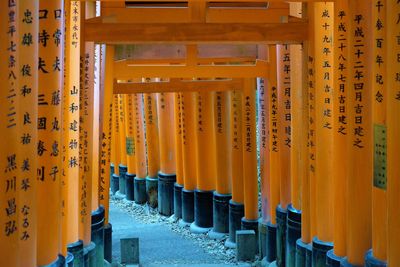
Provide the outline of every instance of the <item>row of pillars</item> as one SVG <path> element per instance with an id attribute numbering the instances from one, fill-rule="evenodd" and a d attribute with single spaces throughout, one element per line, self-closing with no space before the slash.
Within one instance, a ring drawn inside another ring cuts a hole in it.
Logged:
<path id="1" fill-rule="evenodd" d="M 56 0 L 49 1 L 8 0 L 0 4 L 0 80 L 5 89 L 0 90 L 1 151 L 3 171 L 1 179 L 0 260 L 1 266 L 62 266 L 67 262 L 76 266 L 99 266 L 109 250 L 102 238 L 111 236 L 108 218 L 110 179 L 116 195 L 128 197 L 140 203 L 148 201 L 166 215 L 174 213 L 195 232 L 213 231 L 215 238 L 229 232 L 227 245 L 235 243 L 235 231 L 241 228 L 254 230 L 259 233 L 261 255 L 278 266 L 400 266 L 400 216 L 396 208 L 400 200 L 400 168 L 398 164 L 400 145 L 400 91 L 399 87 L 400 51 L 400 2 L 387 0 L 338 0 L 334 3 L 293 4 L 291 10 L 294 16 L 308 17 L 310 39 L 301 46 L 293 45 L 268 46 L 268 58 L 271 67 L 266 80 L 247 79 L 244 87 L 232 92 L 192 92 L 116 96 L 112 95 L 114 55 L 114 46 L 99 46 L 83 41 L 81 20 L 97 15 L 94 3 Z M 258 175 L 261 189 L 261 214 L 258 205 Z"/>
<path id="2" fill-rule="evenodd" d="M 147 134 L 147 118 L 133 126 L 146 140 L 147 149 L 159 146 L 158 203 L 160 213 L 181 218 L 181 224 L 188 225 L 195 234 L 210 231 L 211 238 L 218 238 L 228 233 L 227 245 L 234 244 L 236 229 L 252 229 L 259 233 L 260 252 L 267 262 L 282 266 L 398 266 L 399 213 L 395 211 L 398 200 L 398 149 L 399 124 L 395 117 L 399 103 L 399 4 L 392 1 L 341 1 L 334 3 L 291 4 L 292 16 L 307 16 L 310 23 L 310 39 L 302 45 L 287 45 L 269 46 L 268 59 L 271 67 L 266 79 L 247 80 L 241 90 L 229 92 L 205 92 L 161 93 L 156 95 L 114 96 L 122 104 L 131 98 L 138 99 L 133 110 L 158 116 L 159 139 L 153 133 Z M 141 192 L 124 177 L 124 157 L 128 157 L 124 149 L 120 149 L 121 159 L 113 158 L 114 167 L 121 163 L 119 172 L 114 173 L 113 180 L 119 181 L 119 193 L 115 182 L 114 193 L 122 195 L 133 185 L 134 193 L 132 200 L 144 204 L 148 183 L 158 180 L 154 172 L 136 176 L 143 184 Z M 261 187 L 261 214 L 258 205 L 258 174 Z M 146 162 L 143 151 L 135 160 Z M 122 132 L 122 140 L 136 139 Z M 126 145 L 114 143 L 112 150 Z M 147 150 L 147 163 L 153 154 Z M 134 172 L 137 167 L 127 168 L 128 173 Z M 119 112 L 115 120 L 123 121 Z M 145 106 L 149 99 L 154 105 Z M 137 193 L 144 199 L 136 198 Z"/>
<path id="3" fill-rule="evenodd" d="M 105 256 L 110 260 L 110 247 L 104 248 L 104 237 L 108 238 L 107 244 L 111 244 L 111 226 L 108 221 L 108 195 L 101 192 L 103 181 L 99 180 L 100 165 L 107 164 L 99 162 L 100 150 L 100 78 L 101 46 L 84 41 L 81 21 L 96 16 L 96 4 L 62 0 L 48 1 L 12 0 L 0 2 L 0 73 L 2 88 L 0 92 L 1 126 L 2 124 L 0 148 L 2 161 L 2 167 L 0 203 L 1 207 L 0 266 L 103 266 Z"/>

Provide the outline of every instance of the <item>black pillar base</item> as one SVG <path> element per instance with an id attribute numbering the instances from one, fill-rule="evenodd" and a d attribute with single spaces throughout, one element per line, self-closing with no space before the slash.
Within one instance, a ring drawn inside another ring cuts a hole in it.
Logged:
<path id="1" fill-rule="evenodd" d="M 84 248 L 84 255 L 85 267 L 93 267 L 98 266 L 96 246 L 94 242 L 90 242 L 90 244 L 85 247 Z M 104 263 L 104 258 L 103 260 L 103 265 Z"/>
<path id="2" fill-rule="evenodd" d="M 228 247 L 233 247 L 234 249 L 236 242 L 236 232 L 237 230 L 241 230 L 241 219 L 243 218 L 244 214 L 244 204 L 235 202 L 231 199 L 229 202 L 229 236 L 226 243 L 224 244 Z"/>
<path id="3" fill-rule="evenodd" d="M 202 228 L 211 228 L 213 225 L 213 192 L 215 191 L 204 191 L 196 189 L 194 193 L 194 222 L 195 226 Z"/>
<path id="4" fill-rule="evenodd" d="M 182 209 L 182 220 L 184 225 L 188 225 L 194 222 L 194 191 L 188 190 L 187 190 L 183 188 L 182 191 L 181 197 Z"/>
<path id="5" fill-rule="evenodd" d="M 112 176 L 111 185 L 111 191 L 114 196 L 118 190 L 119 192 L 119 177 L 118 175 L 114 173 Z"/>
<path id="6" fill-rule="evenodd" d="M 154 178 L 148 177 L 146 179 L 146 186 L 147 202 L 149 206 L 153 208 L 157 208 L 158 204 L 158 178 Z"/>
<path id="7" fill-rule="evenodd" d="M 297 267 L 311 267 L 311 265 L 309 266 L 306 263 L 307 252 L 307 248 L 308 244 L 305 243 L 300 239 L 299 238 L 296 242 L 296 262 L 295 266 Z"/>
<path id="8" fill-rule="evenodd" d="M 126 199 L 130 201 L 134 201 L 135 192 L 134 191 L 134 180 L 136 175 L 135 174 L 131 174 L 127 172 L 125 175 L 126 183 Z"/>
<path id="9" fill-rule="evenodd" d="M 65 267 L 63 266 L 69 267 L 73 267 L 73 264 L 74 258 L 72 253 L 67 252 L 67 256 L 64 258 L 63 256 L 59 255 L 57 262 L 46 266 L 50 267 Z"/>
<path id="10" fill-rule="evenodd" d="M 229 202 L 232 198 L 231 194 L 226 195 L 222 194 L 220 194 L 215 191 L 213 194 L 213 228 L 211 233 L 209 234 L 211 238 L 215 238 L 218 239 L 222 238 L 226 235 L 225 234 L 229 233 Z"/>
<path id="11" fill-rule="evenodd" d="M 79 241 L 72 243 L 68 244 L 67 247 L 67 251 L 73 254 L 74 257 L 73 264 L 74 267 L 84 267 L 83 243 L 82 240 L 79 240 Z"/>
<path id="12" fill-rule="evenodd" d="M 249 220 L 243 217 L 241 220 L 241 229 L 244 230 L 253 230 L 255 231 L 256 241 L 256 254 L 260 253 L 259 252 L 259 248 L 258 233 L 258 220 Z"/>
<path id="13" fill-rule="evenodd" d="M 174 184 L 176 180 L 176 175 L 169 175 L 159 172 L 158 177 L 158 210 L 160 214 L 167 216 L 171 216 L 174 212 Z"/>
<path id="14" fill-rule="evenodd" d="M 268 222 L 267 225 L 267 233 L 266 252 L 266 258 L 267 262 L 272 262 L 276 260 L 276 248 L 277 242 L 276 243 L 277 234 L 276 236 L 277 230 L 277 226 L 273 224 L 270 222 Z"/>
<path id="15" fill-rule="evenodd" d="M 288 206 L 287 217 L 287 222 L 286 245 L 286 266 L 290 267 L 294 267 L 296 262 L 296 243 L 299 238 L 301 238 L 301 211 L 296 209 L 291 205 Z"/>
<path id="16" fill-rule="evenodd" d="M 276 263 L 277 267 L 284 267 L 285 265 L 286 242 L 287 210 L 284 209 L 279 205 L 276 210 L 277 232 L 277 250 Z"/>
<path id="17" fill-rule="evenodd" d="M 127 170 L 127 166 L 121 165 L 120 163 L 119 168 L 119 178 L 120 176 L 119 183 L 119 190 L 120 194 L 125 195 L 126 195 L 126 175 L 125 177 Z"/>
<path id="18" fill-rule="evenodd" d="M 95 244 L 96 248 L 96 264 L 100 266 L 104 263 L 104 226 L 105 212 L 104 208 L 101 204 L 98 209 L 92 212 L 91 219 L 91 239 L 94 244 Z"/>
<path id="19" fill-rule="evenodd" d="M 179 183 L 175 183 L 174 186 L 174 212 L 175 218 L 180 219 L 182 218 L 182 192 L 183 186 L 178 184 Z"/>
<path id="20" fill-rule="evenodd" d="M 311 267 L 312 267 L 312 242 L 308 244 L 307 243 L 306 250 L 306 266 Z"/>
<path id="21" fill-rule="evenodd" d="M 340 267 L 341 261 L 343 261 L 344 258 L 336 256 L 333 249 L 332 249 L 328 251 L 326 257 L 327 257 L 327 261 L 326 262 L 328 267 Z"/>
<path id="22" fill-rule="evenodd" d="M 104 259 L 108 261 L 110 264 L 112 261 L 112 226 L 109 222 L 108 224 L 104 226 Z"/>
<path id="23" fill-rule="evenodd" d="M 115 172 L 115 167 L 113 163 L 111 163 L 110 166 L 110 177 L 112 177 L 112 176 Z"/>
<path id="24" fill-rule="evenodd" d="M 146 179 L 144 178 L 139 178 L 135 177 L 134 180 L 134 199 L 136 204 L 145 204 L 147 200 L 146 189 Z"/>
<path id="25" fill-rule="evenodd" d="M 386 267 L 388 262 L 382 261 L 378 259 L 373 256 L 373 251 L 371 250 L 370 249 L 366 255 L 365 260 L 365 267 Z M 400 251 L 399 252 L 400 254 Z"/>
<path id="26" fill-rule="evenodd" d="M 326 256 L 327 252 L 333 248 L 333 244 L 330 242 L 324 242 L 315 237 L 313 238 L 312 247 L 312 266 L 315 267 L 326 267 L 327 256 L 326 258 Z"/>

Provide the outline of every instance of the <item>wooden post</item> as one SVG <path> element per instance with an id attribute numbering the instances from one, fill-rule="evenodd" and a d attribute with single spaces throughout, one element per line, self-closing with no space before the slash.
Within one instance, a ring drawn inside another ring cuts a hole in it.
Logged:
<path id="1" fill-rule="evenodd" d="M 333 197 L 334 201 L 333 203 L 334 223 L 333 240 L 334 246 L 333 251 L 328 252 L 327 256 L 330 261 L 340 264 L 341 259 L 346 256 L 346 195 L 342 193 L 345 192 L 347 177 L 347 167 L 349 159 L 347 156 L 347 143 L 350 130 L 348 127 L 348 109 L 353 108 L 347 105 L 348 94 L 350 90 L 349 53 L 349 19 L 348 0 L 340 0 L 335 3 L 334 30 L 334 80 L 333 101 L 333 113 L 334 117 L 333 126 L 333 182 L 334 190 Z"/>
<path id="2" fill-rule="evenodd" d="M 99 179 L 100 171 L 99 173 L 100 147 L 100 141 L 99 143 L 100 135 L 100 101 L 100 80 L 101 70 L 100 72 L 101 64 L 101 57 L 102 59 L 101 50 L 101 45 L 96 44 L 94 53 L 94 76 L 93 109 L 93 141 L 92 174 L 92 211 L 96 210 L 99 206 Z"/>
<path id="3" fill-rule="evenodd" d="M 66 231 L 62 233 L 63 239 L 62 247 L 73 246 L 75 252 L 75 246 L 83 246 L 79 241 L 83 239 L 79 234 L 79 230 L 82 226 L 81 210 L 78 202 L 81 186 L 79 176 L 79 135 L 80 121 L 79 117 L 80 75 L 80 46 L 81 42 L 80 35 L 81 3 L 77 1 L 71 1 L 66 3 L 66 31 L 65 74 L 64 93 L 63 100 L 65 104 L 63 118 L 64 131 L 63 140 L 64 151 L 63 155 L 64 161 L 64 180 L 65 184 L 63 188 L 66 192 L 64 200 L 65 210 L 63 220 Z M 74 253 L 74 263 L 78 265 L 83 263 L 83 248 Z"/>
<path id="4" fill-rule="evenodd" d="M 374 64 L 372 66 L 372 91 L 371 99 L 372 109 L 373 137 L 373 151 L 374 171 L 372 193 L 372 249 L 366 257 L 366 263 L 371 264 L 378 261 L 385 265 L 387 258 L 387 197 L 387 136 L 387 123 L 386 119 L 387 115 L 387 85 L 386 65 L 388 60 L 386 51 L 387 43 L 386 26 L 387 22 L 386 11 L 387 0 L 379 1 L 375 0 L 370 2 L 372 9 L 372 19 L 374 27 L 371 27 L 372 34 L 367 45 L 372 45 L 372 56 Z"/>
<path id="5" fill-rule="evenodd" d="M 18 199 L 17 208 L 18 212 L 19 244 L 18 243 L 19 262 L 20 266 L 32 266 L 36 265 L 37 259 L 37 184 L 36 176 L 37 164 L 37 142 L 38 132 L 37 128 L 38 108 L 37 98 L 38 96 L 38 69 L 34 67 L 38 64 L 38 41 L 30 36 L 37 36 L 39 28 L 39 3 L 26 0 L 18 1 L 17 22 L 17 32 L 19 39 L 16 43 L 19 54 L 18 62 L 20 71 L 18 87 L 20 88 L 17 99 L 18 103 L 18 119 L 20 142 L 16 141 L 20 144 L 18 150 L 19 160 L 17 161 L 21 166 L 17 181 L 18 187 Z M 30 88 L 30 92 L 23 93 L 23 88 Z M 29 12 L 31 13 L 30 20 L 25 19 Z M 3 259 L 10 256 L 5 256 L 1 255 Z M 30 118 L 29 123 L 25 118 Z M 6 60 L 1 62 L 5 65 Z"/>
<path id="6" fill-rule="evenodd" d="M 183 171 L 183 182 L 184 182 L 181 196 L 182 200 L 182 222 L 189 224 L 194 221 L 194 190 L 196 189 L 197 177 L 197 152 L 196 141 L 192 141 L 197 139 L 196 120 L 198 115 L 197 102 L 197 92 L 183 92 L 181 96 L 182 112 L 182 149 Z"/>
<path id="7" fill-rule="evenodd" d="M 159 170 L 159 149 L 158 122 L 156 96 L 155 94 L 144 94 L 145 102 L 146 131 L 147 154 L 148 166 L 148 177 L 152 178 L 156 178 Z"/>
<path id="8" fill-rule="evenodd" d="M 176 162 L 176 183 L 180 185 L 183 185 L 183 172 L 182 151 L 182 117 L 181 119 L 182 114 L 181 105 L 182 107 L 181 98 L 182 97 L 181 93 L 174 93 L 174 108 L 175 136 L 174 134 L 175 140 Z"/>
<path id="9" fill-rule="evenodd" d="M 161 173 L 169 175 L 175 175 L 175 146 L 174 141 L 173 128 L 171 124 L 171 121 L 173 126 L 174 111 L 173 106 L 173 93 L 159 93 L 157 98 L 158 110 L 159 137 L 160 143 L 160 169 Z"/>
<path id="10" fill-rule="evenodd" d="M 105 225 L 109 224 L 108 223 L 109 216 L 109 205 L 110 167 L 111 146 L 112 120 L 112 110 L 113 106 L 112 101 L 113 76 L 114 54 L 114 47 L 108 44 L 105 49 L 105 68 L 104 87 L 101 89 L 103 110 L 101 118 L 101 125 L 102 129 L 101 136 L 100 167 L 99 199 L 100 203 L 104 207 L 105 211 Z"/>
<path id="11" fill-rule="evenodd" d="M 2 63 L 0 66 L 1 72 L 0 77 L 3 87 L 0 93 L 1 97 L 0 109 L 1 113 L 0 120 L 3 140 L 0 144 L 2 157 L 1 198 L 1 209 L 0 222 L 3 227 L 0 234 L 2 264 L 6 266 L 18 266 L 19 262 L 18 257 L 19 234 L 18 230 L 20 229 L 18 217 L 24 215 L 20 213 L 22 207 L 18 206 L 19 202 L 18 198 L 21 179 L 19 179 L 20 167 L 23 162 L 23 157 L 19 150 L 19 133 L 22 128 L 19 118 L 18 96 L 20 92 L 20 85 L 22 77 L 19 70 L 19 54 L 21 45 L 19 42 L 18 34 L 20 34 L 18 25 L 22 22 L 19 19 L 19 8 L 21 3 L 3 1 L 0 5 L 0 13 L 1 17 L 0 22 L 0 58 Z M 31 140 L 32 143 L 37 140 Z"/>
<path id="12" fill-rule="evenodd" d="M 197 93 L 197 104 L 198 110 L 196 122 L 197 134 L 197 187 L 195 191 L 194 201 L 195 209 L 195 221 L 193 225 L 198 227 L 200 231 L 194 231 L 200 233 L 213 226 L 213 214 L 212 210 L 213 200 L 213 190 L 215 190 L 216 176 L 216 166 L 215 162 L 216 158 L 215 135 L 214 112 L 215 92 L 202 92 Z M 192 231 L 195 230 L 195 227 L 191 227 Z"/>
<path id="13" fill-rule="evenodd" d="M 183 96 L 182 93 L 176 92 L 178 93 L 174 93 L 174 119 L 175 123 L 174 127 L 175 131 L 175 140 L 176 162 L 176 182 L 174 185 L 174 215 L 178 218 L 182 218 L 182 191 L 184 183 L 183 168 L 183 158 L 182 153 L 183 155 L 182 140 L 183 131 L 182 120 L 183 113 L 182 106 L 182 100 Z"/>
<path id="14" fill-rule="evenodd" d="M 315 119 L 316 125 L 316 174 L 315 178 L 316 192 L 316 237 L 313 238 L 313 266 L 325 266 L 326 258 L 326 252 L 332 248 L 333 234 L 333 182 L 332 178 L 333 136 L 333 100 L 332 96 L 333 90 L 333 23 L 334 16 L 333 3 L 314 3 L 314 16 L 315 34 L 314 38 L 315 46 L 315 105 L 316 115 Z"/>
<path id="15" fill-rule="evenodd" d="M 136 171 L 136 176 L 134 180 L 134 184 L 135 194 L 134 192 L 135 203 L 142 204 L 146 202 L 146 180 L 147 173 L 146 156 L 145 139 L 144 126 L 143 103 L 143 94 L 135 94 L 133 96 L 134 106 L 133 104 L 134 112 L 134 127 L 135 139 L 134 137 L 135 145 Z"/>
<path id="16" fill-rule="evenodd" d="M 61 179 L 61 150 L 62 148 L 61 131 L 62 126 L 61 109 L 63 69 L 64 27 L 64 10 L 63 1 L 50 1 L 52 2 L 40 3 L 39 10 L 45 10 L 49 12 L 44 14 L 39 11 L 39 34 L 44 35 L 49 34 L 54 35 L 54 40 L 39 41 L 39 49 L 38 70 L 39 74 L 38 107 L 38 144 L 44 145 L 44 147 L 47 151 L 38 150 L 38 159 L 37 180 L 38 184 L 37 199 L 38 201 L 37 220 L 37 265 L 41 266 L 50 264 L 57 261 L 57 256 L 61 251 Z M 76 125 L 70 125 L 72 129 Z M 64 254 L 66 248 L 62 248 Z M 54 68 L 55 65 L 60 68 Z"/>
<path id="17" fill-rule="evenodd" d="M 232 153 L 231 141 L 230 122 L 229 118 L 230 112 L 230 91 L 215 92 L 215 131 L 216 153 L 216 191 L 214 192 L 213 203 L 214 212 L 213 217 L 213 230 L 208 234 L 212 237 L 218 238 L 224 236 L 224 233 L 229 233 L 229 202 L 231 198 Z"/>
<path id="18" fill-rule="evenodd" d="M 168 216 L 173 213 L 173 190 L 176 179 L 175 173 L 176 171 L 175 146 L 174 127 L 174 98 L 173 93 L 159 93 L 157 97 L 158 113 L 159 136 L 160 150 L 160 168 L 158 186 L 158 208 L 160 213 Z"/>
<path id="19" fill-rule="evenodd" d="M 279 146 L 279 156 L 280 178 L 280 207 L 286 211 L 288 206 L 291 202 L 290 198 L 291 194 L 290 166 L 291 136 L 291 104 L 290 69 L 290 50 L 289 45 L 277 45 L 277 59 L 278 105 L 278 130 L 280 139 Z"/>
<path id="20" fill-rule="evenodd" d="M 158 179 L 157 177 L 160 165 L 159 145 L 158 126 L 157 106 L 156 99 L 156 94 L 144 94 L 144 102 L 145 106 L 144 110 L 146 127 L 146 136 L 147 160 L 147 175 L 146 180 L 147 194 L 148 204 L 155 208 L 157 206 L 158 190 Z"/>
<path id="21" fill-rule="evenodd" d="M 125 95 L 125 102 L 124 111 L 126 115 L 125 131 L 126 133 L 126 143 L 127 163 L 127 167 L 126 178 L 128 187 L 126 189 L 126 196 L 127 200 L 134 201 L 134 179 L 136 175 L 136 145 L 135 138 L 136 134 L 135 123 L 136 118 L 135 115 L 135 102 L 134 95 Z"/>
<path id="22" fill-rule="evenodd" d="M 308 174 L 308 162 L 307 158 L 308 154 L 307 147 L 307 118 L 308 114 L 307 105 L 307 101 L 306 78 L 304 74 L 303 54 L 302 45 L 293 45 L 289 46 L 290 52 L 290 114 L 291 118 L 290 133 L 291 145 L 290 150 L 290 161 L 291 203 L 288 207 L 287 224 L 286 255 L 286 261 L 289 266 L 295 266 L 297 257 L 296 254 L 297 240 L 301 238 L 302 218 L 302 206 L 301 197 L 303 185 L 302 183 Z M 302 3 L 290 3 L 290 14 L 295 17 L 301 18 L 303 15 L 303 10 Z M 307 181 L 304 186 L 308 186 Z"/>
<path id="23" fill-rule="evenodd" d="M 242 123 L 242 129 L 243 155 L 243 175 L 244 179 L 243 184 L 244 196 L 245 214 L 242 220 L 242 229 L 254 230 L 256 234 L 257 241 L 258 239 L 258 185 L 256 139 L 256 79 L 248 78 L 244 80 L 244 83 L 242 105 L 242 116 L 244 123 Z M 258 247 L 258 241 L 256 246 Z"/>
<path id="24" fill-rule="evenodd" d="M 279 151 L 278 122 L 278 101 L 277 78 L 277 69 L 272 67 L 268 75 L 268 88 L 269 96 L 268 94 L 269 103 L 268 101 L 269 109 L 269 132 L 270 160 L 269 165 L 274 167 L 269 168 L 270 174 L 270 201 L 271 223 L 276 226 L 276 207 L 278 206 L 280 197 L 279 193 L 280 189 L 280 183 L 279 176 L 280 178 L 279 157 Z M 271 66 L 276 66 L 277 60 L 276 46 L 270 44 L 269 49 L 269 62 Z"/>
<path id="25" fill-rule="evenodd" d="M 126 100 L 126 95 L 120 94 L 118 96 L 118 123 L 119 133 L 120 159 L 120 163 L 118 167 L 119 171 L 120 186 L 119 190 L 123 197 L 126 197 L 126 192 L 128 186 L 126 177 L 127 167 L 127 161 L 126 138 L 127 137 L 126 130 L 126 126 L 125 128 L 126 122 L 125 110 Z"/>
<path id="26" fill-rule="evenodd" d="M 79 115 L 80 123 L 79 143 L 81 144 L 79 152 L 80 164 L 79 169 L 80 183 L 79 204 L 82 214 L 80 219 L 82 223 L 82 227 L 79 230 L 79 235 L 82 237 L 84 246 L 88 247 L 91 243 L 91 222 L 92 200 L 92 189 L 93 159 L 93 141 L 94 99 L 94 64 L 95 48 L 93 42 L 84 42 L 83 35 L 83 29 L 81 29 L 81 46 L 80 65 L 81 69 L 80 92 L 80 117 Z M 95 16 L 95 11 L 96 4 L 94 3 L 86 2 L 82 8 L 81 19 L 91 18 Z M 82 23 L 82 27 L 84 27 L 84 23 Z M 98 203 L 95 207 L 98 208 Z"/>
<path id="27" fill-rule="evenodd" d="M 400 241 L 398 237 L 400 234 L 400 217 L 398 211 L 400 200 L 400 196 L 399 192 L 400 188 L 400 167 L 399 163 L 400 140 L 400 121 L 398 115 L 400 112 L 400 48 L 399 31 L 400 3 L 395 1 L 387 1 L 387 22 L 386 26 L 387 34 L 387 85 L 387 123 L 388 127 L 387 136 L 388 145 L 387 150 L 387 157 L 388 161 L 387 172 L 388 221 L 388 266 L 395 266 L 400 265 Z"/>
<path id="28" fill-rule="evenodd" d="M 371 246 L 371 193 L 372 189 L 371 182 L 371 176 L 373 172 L 373 161 L 371 116 L 372 92 L 370 61 L 372 54 L 371 54 L 369 41 L 371 36 L 371 1 L 364 1 L 355 0 L 349 2 L 349 15 L 350 19 L 349 28 L 350 35 L 349 42 L 350 55 L 349 60 L 352 64 L 350 65 L 351 89 L 348 100 L 349 110 L 349 126 L 348 156 L 352 160 L 348 167 L 347 192 L 347 236 L 352 238 L 347 238 L 346 248 L 347 252 L 347 262 L 354 265 L 364 265 L 366 253 Z"/>

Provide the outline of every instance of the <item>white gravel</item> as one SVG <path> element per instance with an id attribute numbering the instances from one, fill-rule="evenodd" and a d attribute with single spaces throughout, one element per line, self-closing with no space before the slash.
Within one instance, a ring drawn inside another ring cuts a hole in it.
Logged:
<path id="1" fill-rule="evenodd" d="M 111 196 L 110 201 L 112 203 L 136 219 L 146 224 L 161 223 L 169 227 L 173 231 L 194 242 L 204 249 L 206 253 L 211 254 L 215 258 L 223 262 L 232 266 L 238 265 L 235 257 L 236 253 L 235 249 L 229 249 L 224 246 L 225 239 L 221 240 L 213 240 L 208 237 L 207 234 L 195 234 L 191 233 L 189 227 L 179 227 L 177 218 L 173 215 L 170 217 L 163 216 L 159 214 L 157 209 L 154 209 L 147 205 L 140 205 L 136 204 L 132 201 L 127 201 L 126 199 L 120 200 Z M 250 265 L 258 267 L 259 263 L 256 258 L 256 262 Z"/>

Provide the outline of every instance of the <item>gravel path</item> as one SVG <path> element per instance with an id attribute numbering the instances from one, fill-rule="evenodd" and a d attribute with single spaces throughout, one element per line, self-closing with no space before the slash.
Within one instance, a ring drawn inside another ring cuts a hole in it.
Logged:
<path id="1" fill-rule="evenodd" d="M 140 256 L 141 266 L 153 267 L 160 266 L 203 266 L 207 267 L 228 266 L 254 266 L 254 264 L 243 263 L 237 264 L 235 258 L 235 250 L 226 248 L 224 245 L 225 240 L 217 241 L 209 239 L 206 234 L 192 234 L 188 227 L 181 228 L 174 216 L 168 217 L 162 216 L 158 214 L 157 210 L 153 209 L 146 205 L 138 205 L 133 202 L 113 198 L 110 202 L 110 221 L 113 226 L 113 261 L 119 261 L 120 257 L 119 239 L 125 237 L 139 237 L 140 247 Z"/>

